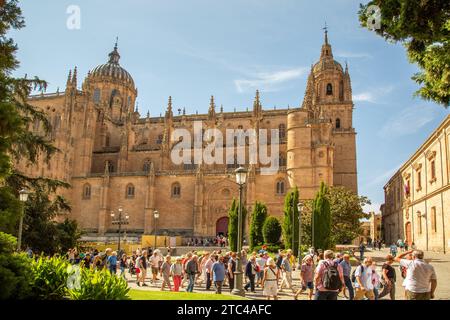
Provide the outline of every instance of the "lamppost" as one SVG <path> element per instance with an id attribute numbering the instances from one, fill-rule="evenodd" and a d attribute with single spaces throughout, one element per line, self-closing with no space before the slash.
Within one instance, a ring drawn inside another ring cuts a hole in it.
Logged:
<path id="1" fill-rule="evenodd" d="M 238 225 L 237 250 L 237 258 L 236 269 L 234 273 L 234 289 L 232 290 L 232 294 L 241 296 L 245 296 L 245 292 L 243 288 L 242 258 L 241 254 L 242 248 L 242 237 L 243 239 L 242 228 L 243 223 L 242 214 L 242 195 L 243 187 L 246 183 L 247 173 L 246 168 L 240 167 L 235 170 L 236 178 L 236 182 L 239 187 L 239 202 Z"/>
<path id="2" fill-rule="evenodd" d="M 154 217 L 154 223 L 155 227 L 154 232 L 154 250 L 156 249 L 157 245 L 157 219 L 159 219 L 159 213 L 156 209 L 153 213 Z"/>
<path id="3" fill-rule="evenodd" d="M 21 247 L 22 234 L 23 224 L 23 218 L 25 214 L 25 203 L 28 199 L 29 193 L 26 189 L 23 189 L 19 191 L 19 199 L 22 203 L 23 204 L 19 222 L 18 240 L 17 245 L 17 250 L 20 251 Z"/>
<path id="4" fill-rule="evenodd" d="M 302 242 L 301 244 L 302 230 L 302 221 L 301 214 L 303 209 L 303 205 L 302 201 L 299 201 L 297 205 L 298 211 L 299 229 L 298 234 L 299 232 L 298 245 L 298 262 L 301 267 L 302 255 L 301 248 Z"/>
<path id="5" fill-rule="evenodd" d="M 118 225 L 118 252 L 119 256 L 120 254 L 121 246 L 120 248 L 121 240 L 121 226 L 129 224 L 129 215 L 125 215 L 124 219 L 123 217 L 122 219 L 123 208 L 120 206 L 118 209 L 119 214 L 117 219 L 111 221 L 113 225 Z M 115 216 L 115 214 L 112 210 L 111 212 L 111 217 L 114 218 Z"/>

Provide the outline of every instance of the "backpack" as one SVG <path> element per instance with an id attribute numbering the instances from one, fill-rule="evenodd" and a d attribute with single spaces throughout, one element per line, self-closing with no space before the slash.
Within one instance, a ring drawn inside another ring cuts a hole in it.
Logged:
<path id="1" fill-rule="evenodd" d="M 356 276 L 355 274 L 357 269 L 360 268 L 361 268 L 361 273 L 365 272 L 364 271 L 364 267 L 361 263 L 357 268 L 354 269 L 351 275 L 351 280 L 354 284 L 356 281 Z"/>
<path id="2" fill-rule="evenodd" d="M 330 265 L 326 262 L 324 262 L 326 266 L 326 269 L 323 276 L 323 280 L 322 282 L 325 289 L 330 290 L 340 290 L 342 287 L 342 282 L 339 275 L 338 268 L 336 262 L 331 265 Z"/>

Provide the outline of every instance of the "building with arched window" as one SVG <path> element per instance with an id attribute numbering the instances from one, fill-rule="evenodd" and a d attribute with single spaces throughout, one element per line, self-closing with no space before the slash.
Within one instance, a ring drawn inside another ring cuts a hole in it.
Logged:
<path id="1" fill-rule="evenodd" d="M 153 109 L 141 115 L 135 102 L 138 94 L 132 75 L 124 68 L 117 43 L 104 61 L 100 61 L 81 79 L 76 69 L 69 71 L 65 91 L 33 95 L 28 102 L 47 114 L 62 134 L 54 134 L 54 143 L 63 151 L 52 159 L 49 168 L 41 159 L 32 166 L 20 162 L 17 167 L 28 175 L 51 176 L 69 183 L 73 188 L 57 191 L 71 202 L 72 208 L 68 218 L 76 219 L 88 238 L 103 237 L 116 241 L 118 228 L 111 223 L 110 211 L 116 211 L 120 205 L 130 217 L 126 235 L 152 234 L 155 230 L 153 211 L 159 211 L 158 229 L 171 235 L 194 236 L 214 236 L 227 230 L 229 205 L 240 193 L 235 181 L 234 170 L 242 165 L 249 170 L 248 182 L 244 187 L 244 204 L 250 213 L 256 201 L 266 203 L 270 215 L 282 215 L 285 194 L 297 185 L 302 199 L 313 199 L 322 181 L 330 185 L 340 185 L 357 193 L 357 183 L 355 130 L 353 126 L 353 104 L 349 70 L 334 59 L 332 48 L 326 32 L 319 58 L 312 67 L 308 76 L 305 92 L 288 108 L 274 108 L 264 105 L 264 95 L 257 90 L 253 99 L 239 109 L 218 108 L 214 97 L 207 96 L 209 107 L 207 112 L 187 114 L 180 111 L 174 114 L 172 97 L 168 97 L 167 105 L 163 110 Z M 249 157 L 253 140 L 262 141 L 260 134 L 269 138 L 270 145 L 266 147 L 268 161 L 278 162 L 278 166 L 268 173 L 268 164 L 258 157 L 256 164 L 250 164 Z M 223 161 L 194 163 L 196 150 L 204 155 L 211 143 L 224 146 L 224 154 L 212 154 Z M 174 161 L 173 155 L 177 145 L 191 141 L 193 145 L 186 149 L 188 163 Z M 427 164 L 427 170 L 440 182 L 439 162 L 437 157 L 435 162 Z M 214 136 L 204 138 L 212 129 L 223 133 L 223 141 Z M 173 135 L 181 129 L 191 135 L 185 139 Z M 436 229 L 440 228 L 440 209 L 436 205 Z M 239 129 L 227 140 L 226 129 Z M 279 140 L 271 136 L 272 130 L 278 131 Z M 35 122 L 30 129 L 39 130 L 40 124 Z M 194 131 L 196 123 L 202 123 L 201 130 Z M 237 150 L 243 150 L 244 157 L 237 156 Z M 141 83 L 142 91 L 149 87 Z M 253 129 L 256 136 L 249 135 Z"/>
<path id="2" fill-rule="evenodd" d="M 450 148 L 450 116 L 447 116 L 441 124 L 388 181 L 384 187 L 385 202 L 381 207 L 382 215 L 382 236 L 386 243 L 396 243 L 399 239 L 404 240 L 411 246 L 413 242 L 417 248 L 428 251 L 448 252 L 450 245 L 450 191 L 450 156 L 448 152 Z"/>

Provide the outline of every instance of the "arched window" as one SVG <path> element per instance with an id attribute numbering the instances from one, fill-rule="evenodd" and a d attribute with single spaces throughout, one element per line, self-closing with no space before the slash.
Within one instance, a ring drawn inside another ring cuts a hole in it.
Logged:
<path id="1" fill-rule="evenodd" d="M 341 122 L 340 118 L 337 118 L 335 124 L 336 129 L 340 129 L 341 127 Z"/>
<path id="2" fill-rule="evenodd" d="M 171 197 L 174 198 L 179 198 L 181 195 L 181 187 L 179 183 L 175 183 L 172 185 L 171 192 Z"/>
<path id="3" fill-rule="evenodd" d="M 277 180 L 276 187 L 276 194 L 279 195 L 284 195 L 285 193 L 285 184 L 284 180 L 279 180 L 278 182 Z"/>
<path id="4" fill-rule="evenodd" d="M 279 127 L 279 136 L 280 140 L 284 140 L 286 137 L 286 129 L 285 124 L 280 124 Z"/>
<path id="5" fill-rule="evenodd" d="M 90 199 L 91 197 L 91 188 L 90 183 L 89 185 L 88 183 L 83 186 L 83 191 L 82 198 L 85 199 Z"/>
<path id="6" fill-rule="evenodd" d="M 130 183 L 130 184 L 127 185 L 126 190 L 126 198 L 134 198 L 135 194 L 135 189 L 134 185 Z"/>
<path id="7" fill-rule="evenodd" d="M 94 90 L 93 99 L 94 103 L 99 103 L 100 101 L 100 94 L 101 92 L 99 88 L 97 88 Z"/>
<path id="8" fill-rule="evenodd" d="M 333 87 L 331 83 L 328 83 L 326 89 L 326 95 L 333 95 Z"/>
<path id="9" fill-rule="evenodd" d="M 279 166 L 281 167 L 285 167 L 287 164 L 286 157 L 285 159 L 284 155 L 280 154 L 279 157 Z"/>
<path id="10" fill-rule="evenodd" d="M 151 161 L 148 159 L 147 158 L 144 162 L 143 167 L 143 171 L 145 172 L 149 172 L 151 167 Z"/>

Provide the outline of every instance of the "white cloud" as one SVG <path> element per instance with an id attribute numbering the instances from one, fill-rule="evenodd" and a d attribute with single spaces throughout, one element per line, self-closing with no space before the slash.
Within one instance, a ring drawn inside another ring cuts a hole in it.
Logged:
<path id="1" fill-rule="evenodd" d="M 381 203 L 373 203 L 369 205 L 366 205 L 363 207 L 363 211 L 366 213 L 374 212 L 377 213 L 375 214 L 380 213 L 380 209 Z"/>
<path id="2" fill-rule="evenodd" d="M 353 95 L 353 101 L 356 102 L 380 103 L 380 99 L 394 90 L 394 86 L 387 86 L 385 87 L 381 87 L 373 88 L 372 90 L 368 91 L 364 91 Z"/>
<path id="3" fill-rule="evenodd" d="M 339 51 L 334 54 L 338 57 L 345 58 L 373 58 L 373 56 L 371 54 L 363 52 L 355 52 L 343 51 Z"/>
<path id="4" fill-rule="evenodd" d="M 380 130 L 379 135 L 386 138 L 396 136 L 402 136 L 412 134 L 418 131 L 423 127 L 430 122 L 435 119 L 439 111 L 436 106 L 424 105 L 414 105 L 416 106 L 409 107 L 402 111 L 398 114 L 390 118 Z"/>
<path id="5" fill-rule="evenodd" d="M 280 89 L 280 85 L 289 81 L 297 79 L 303 75 L 309 70 L 305 67 L 298 67 L 294 68 L 288 69 L 271 72 L 261 72 L 255 73 L 251 79 L 238 79 L 234 80 L 235 85 L 238 92 L 242 93 L 248 91 L 253 91 L 257 89 L 268 92 L 271 91 L 276 91 Z"/>

